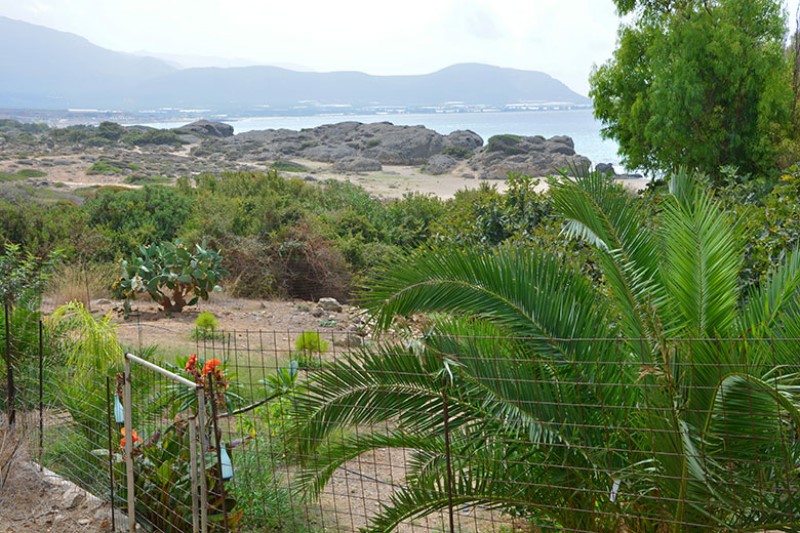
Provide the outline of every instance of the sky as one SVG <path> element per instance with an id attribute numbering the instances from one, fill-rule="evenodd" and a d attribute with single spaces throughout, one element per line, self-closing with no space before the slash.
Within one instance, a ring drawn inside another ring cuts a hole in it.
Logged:
<path id="1" fill-rule="evenodd" d="M 456 63 L 473 62 L 546 72 L 585 96 L 588 91 L 588 77 L 593 66 L 601 64 L 612 56 L 619 20 L 612 0 L 306 0 L 0 0 L 0 15 L 80 35 L 95 44 L 112 50 L 135 53 L 145 51 L 168 55 L 187 66 L 265 64 L 319 71 L 354 70 L 376 75 L 426 74 Z M 788 0 L 787 8 L 793 17 L 799 0 Z"/>

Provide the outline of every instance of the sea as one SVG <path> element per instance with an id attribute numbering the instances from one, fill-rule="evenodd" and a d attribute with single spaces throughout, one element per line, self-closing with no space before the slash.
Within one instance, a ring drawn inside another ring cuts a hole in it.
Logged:
<path id="1" fill-rule="evenodd" d="M 265 116 L 234 119 L 216 119 L 232 125 L 236 134 L 254 130 L 277 129 L 297 130 L 345 121 L 356 121 L 364 123 L 389 122 L 396 125 L 423 125 L 442 134 L 447 134 L 456 130 L 472 130 L 485 140 L 496 134 L 541 135 L 548 138 L 557 135 L 568 135 L 574 140 L 576 152 L 587 157 L 594 163 L 612 163 L 618 172 L 627 170 L 621 166 L 617 143 L 600 137 L 601 125 L 592 115 L 592 109 L 588 109 L 533 111 L 434 113 L 415 114 L 411 113 L 355 115 L 346 114 L 302 116 Z M 161 128 L 173 128 L 187 123 L 183 122 L 160 122 L 146 125 Z"/>

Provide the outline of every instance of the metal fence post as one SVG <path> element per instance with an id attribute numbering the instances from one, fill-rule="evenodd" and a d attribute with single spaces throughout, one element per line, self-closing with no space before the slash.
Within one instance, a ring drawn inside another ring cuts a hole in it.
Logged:
<path id="1" fill-rule="evenodd" d="M 125 437 L 125 454 L 127 485 L 127 500 L 129 532 L 135 533 L 136 524 L 135 511 L 135 498 L 133 456 L 133 435 L 132 412 L 132 399 L 131 366 L 130 361 L 126 356 L 125 363 L 125 370 L 123 396 Z"/>
<path id="2" fill-rule="evenodd" d="M 41 318 L 38 323 L 39 337 L 39 384 L 39 440 L 38 459 L 40 471 L 41 473 L 43 470 L 43 428 L 44 424 L 43 415 L 43 347 L 43 324 Z"/>
<path id="3" fill-rule="evenodd" d="M 192 491 L 192 529 L 193 533 L 198 533 L 199 529 L 199 511 L 198 492 L 199 488 L 198 484 L 197 451 L 197 417 L 189 418 L 190 446 L 190 475 Z"/>
<path id="4" fill-rule="evenodd" d="M 217 481 L 219 485 L 220 494 L 222 499 L 223 523 L 223 528 L 226 533 L 228 532 L 228 520 L 226 500 L 226 494 L 222 470 L 221 446 L 220 439 L 220 432 L 218 426 L 217 413 L 217 404 L 215 396 L 213 372 L 208 373 L 209 395 L 211 399 L 212 421 L 212 429 L 214 434 L 217 462 Z"/>
<path id="5" fill-rule="evenodd" d="M 109 457 L 109 485 L 110 493 L 111 515 L 111 531 L 116 531 L 115 517 L 114 490 L 113 452 L 112 426 L 111 415 L 113 408 L 113 403 L 111 398 L 110 377 L 106 376 L 106 391 L 107 429 Z"/>
<path id="6" fill-rule="evenodd" d="M 197 419 L 199 436 L 200 452 L 200 473 L 199 478 L 200 482 L 201 528 L 202 533 L 207 533 L 208 525 L 207 506 L 208 508 L 207 498 L 208 494 L 206 472 L 206 453 L 207 447 L 205 437 L 205 426 L 206 422 L 205 409 L 205 392 L 203 387 L 197 387 L 198 403 L 198 410 Z"/>
<path id="7" fill-rule="evenodd" d="M 445 449 L 446 473 L 447 494 L 448 502 L 449 533 L 455 533 L 453 498 L 453 482 L 451 457 L 448 399 L 446 382 L 442 390 L 444 431 Z"/>

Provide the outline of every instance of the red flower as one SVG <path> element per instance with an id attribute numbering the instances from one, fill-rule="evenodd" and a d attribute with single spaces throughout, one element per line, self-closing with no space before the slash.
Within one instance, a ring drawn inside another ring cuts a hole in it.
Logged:
<path id="1" fill-rule="evenodd" d="M 120 441 L 120 448 L 124 449 L 126 442 L 125 433 L 125 429 L 124 427 L 120 429 L 121 436 L 122 435 L 123 436 Z M 132 431 L 133 438 L 133 442 L 134 446 L 137 442 L 141 443 L 142 441 L 137 434 L 135 430 Z"/>
<path id="2" fill-rule="evenodd" d="M 218 359 L 212 359 L 207 361 L 204 365 L 202 369 L 202 374 L 207 375 L 213 372 L 217 366 L 221 365 L 223 363 Z"/>
<path id="3" fill-rule="evenodd" d="M 189 358 L 185 366 L 184 370 L 187 372 L 191 372 L 196 368 L 197 362 L 197 356 L 196 354 L 192 354 Z"/>

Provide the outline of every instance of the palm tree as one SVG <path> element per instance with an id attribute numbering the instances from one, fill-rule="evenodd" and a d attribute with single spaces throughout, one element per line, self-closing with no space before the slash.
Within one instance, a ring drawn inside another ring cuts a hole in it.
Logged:
<path id="1" fill-rule="evenodd" d="M 339 465 L 373 448 L 394 447 L 414 450 L 407 488 L 399 491 L 371 523 L 371 531 L 389 531 L 403 521 L 461 505 L 479 505 L 525 516 L 538 524 L 570 531 L 659 531 L 796 529 L 799 524 L 797 463 L 800 456 L 800 385 L 794 339 L 800 338 L 800 254 L 792 254 L 761 287 L 742 294 L 737 281 L 743 255 L 737 225 L 687 172 L 679 172 L 670 179 L 670 192 L 653 219 L 645 205 L 599 174 L 563 179 L 552 187 L 555 206 L 567 221 L 567 234 L 584 238 L 595 247 L 605 283 L 593 285 L 564 259 L 532 250 L 507 247 L 488 253 L 465 250 L 420 255 L 386 273 L 364 297 L 380 329 L 386 330 L 397 317 L 427 312 L 433 317 L 430 332 L 409 347 L 386 343 L 328 366 L 308 385 L 297 403 L 297 438 L 306 468 L 300 481 L 311 496 L 319 493 Z M 355 436 L 333 437 L 346 427 L 359 427 Z M 363 427 L 385 427 L 364 435 Z"/>

